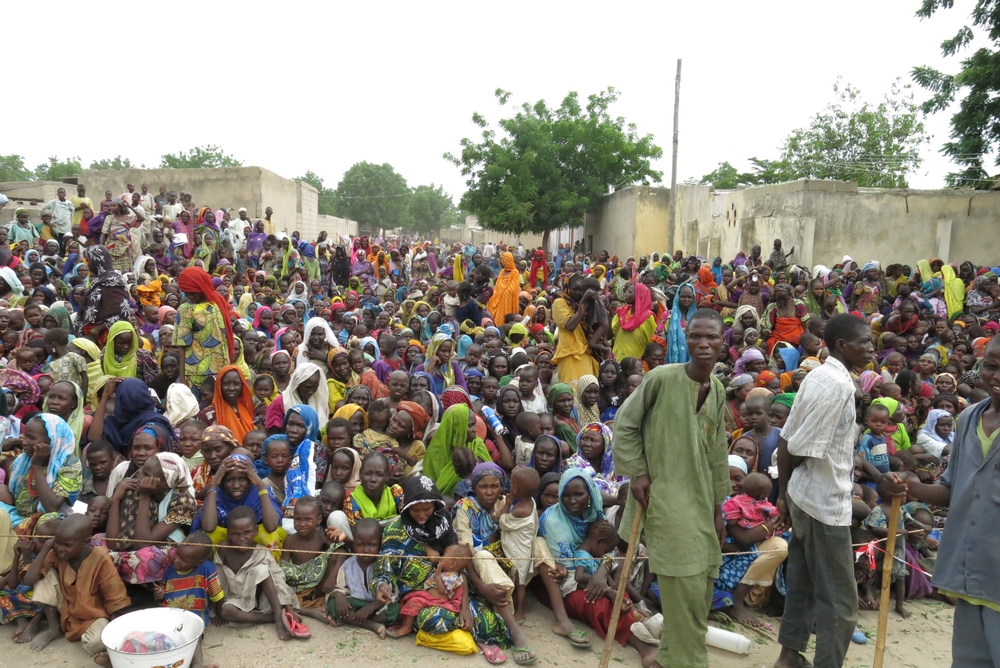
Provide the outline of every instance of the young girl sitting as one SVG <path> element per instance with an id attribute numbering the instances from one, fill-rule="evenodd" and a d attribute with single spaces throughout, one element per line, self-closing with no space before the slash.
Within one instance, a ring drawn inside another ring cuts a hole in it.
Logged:
<path id="1" fill-rule="evenodd" d="M 297 595 L 302 614 L 323 621 L 330 621 L 325 609 L 326 596 L 334 589 L 336 573 L 330 566 L 330 557 L 332 552 L 341 548 L 342 544 L 329 544 L 323 531 L 318 530 L 321 523 L 322 509 L 319 497 L 306 496 L 299 499 L 293 509 L 293 522 L 296 533 L 286 538 L 283 547 L 293 552 L 284 551 L 279 563 L 288 585 Z M 322 554 L 307 554 L 318 552 Z"/>
<path id="2" fill-rule="evenodd" d="M 372 518 L 385 524 L 399 514 L 402 502 L 403 490 L 397 485 L 389 485 L 389 463 L 385 456 L 376 452 L 370 452 L 363 460 L 360 473 L 361 483 L 345 501 L 343 508 L 352 527 L 362 518 Z"/>
<path id="3" fill-rule="evenodd" d="M 472 549 L 460 542 L 447 547 L 439 560 L 434 574 L 427 578 L 424 589 L 411 592 L 403 598 L 400 610 L 401 621 L 399 625 L 388 630 L 390 637 L 402 638 L 412 632 L 415 617 L 422 609 L 430 607 L 440 607 L 460 615 L 464 627 L 471 628 L 472 622 L 467 583 L 463 571 L 468 567 L 473 556 Z"/>
<path id="4" fill-rule="evenodd" d="M 236 508 L 245 507 L 252 511 L 258 526 L 255 536 L 255 543 L 278 550 L 287 534 L 280 526 L 280 509 L 272 491 L 259 476 L 245 450 L 238 448 L 231 456 L 224 460 L 206 490 L 205 504 L 192 525 L 192 531 L 205 531 L 216 545 L 225 541 L 228 534 L 228 517 Z"/>

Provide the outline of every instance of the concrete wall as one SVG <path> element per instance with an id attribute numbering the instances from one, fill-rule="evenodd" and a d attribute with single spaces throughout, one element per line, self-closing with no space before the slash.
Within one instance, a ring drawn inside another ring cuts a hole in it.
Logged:
<path id="1" fill-rule="evenodd" d="M 308 183 L 296 182 L 297 188 L 296 229 L 300 232 L 304 240 L 313 241 L 318 238 L 320 229 L 318 219 L 318 191 Z"/>
<path id="2" fill-rule="evenodd" d="M 267 170 L 258 168 L 260 172 L 260 187 L 259 216 L 263 217 L 265 208 L 270 206 L 273 210 L 272 222 L 274 222 L 276 231 L 283 231 L 289 234 L 296 229 L 299 203 L 299 183 L 291 181 Z"/>
<path id="3" fill-rule="evenodd" d="M 66 189 L 68 198 L 77 194 L 75 186 L 55 181 L 34 181 L 32 182 L 0 182 L 0 192 L 9 198 L 8 204 L 0 210 L 0 225 L 5 225 L 13 220 L 14 212 L 19 208 L 26 208 L 33 222 L 38 222 L 42 206 L 57 197 L 55 192 L 61 187 Z M 100 198 L 95 201 L 95 207 Z"/>
<path id="4" fill-rule="evenodd" d="M 328 236 L 339 243 L 341 238 L 351 236 L 357 236 L 359 232 L 358 222 L 340 218 L 321 214 L 317 214 L 317 238 L 318 236 L 318 231 L 327 230 Z"/>
<path id="5" fill-rule="evenodd" d="M 796 249 L 790 261 L 810 267 L 819 264 L 832 265 L 841 262 L 845 253 L 861 263 L 875 259 L 885 265 L 896 262 L 911 264 L 922 258 L 938 257 L 950 262 L 970 260 L 978 264 L 996 261 L 1000 254 L 1000 193 L 985 191 L 860 189 L 852 182 L 802 180 L 788 183 L 718 192 L 709 186 L 678 186 L 677 216 L 674 230 L 666 230 L 669 190 L 661 188 L 631 187 L 608 196 L 588 218 L 585 238 L 595 253 L 603 249 L 623 257 L 677 250 L 710 258 L 720 255 L 728 263 L 738 251 L 760 244 L 766 257 L 775 238 L 782 239 L 784 250 Z"/>

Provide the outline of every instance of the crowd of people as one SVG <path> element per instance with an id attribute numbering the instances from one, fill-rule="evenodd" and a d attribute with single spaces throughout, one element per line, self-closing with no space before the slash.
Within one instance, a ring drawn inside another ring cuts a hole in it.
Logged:
<path id="1" fill-rule="evenodd" d="M 538 659 L 522 627 L 529 594 L 551 610 L 553 632 L 575 648 L 589 648 L 590 636 L 574 620 L 637 650 L 643 666 L 707 665 L 704 635 L 711 609 L 751 626 L 770 626 L 760 616 L 836 609 L 835 640 L 817 640 L 817 666 L 841 665 L 858 608 L 874 608 L 882 558 L 874 546 L 892 530 L 902 531 L 892 576 L 896 612 L 907 617 L 906 599 L 933 596 L 1000 616 L 994 549 L 937 589 L 929 578 L 951 495 L 996 456 L 994 406 L 1000 398 L 999 269 L 921 259 L 913 266 L 853 261 L 805 269 L 775 240 L 769 257 L 757 246 L 727 262 L 677 253 L 626 258 L 561 246 L 556 253 L 518 246 L 443 242 L 400 237 L 307 240 L 275 231 L 269 207 L 263 221 L 194 203 L 192 193 L 129 189 L 94 206 L 83 185 L 43 206 L 40 221 L 21 208 L 0 235 L 0 436 L 0 623 L 12 623 L 14 640 L 40 650 L 56 637 L 79 640 L 100 665 L 110 665 L 100 633 L 109 620 L 138 607 L 160 605 L 188 608 L 213 624 L 273 624 L 280 639 L 308 639 L 310 623 L 361 626 L 382 638 L 410 636 L 427 646 L 530 666 Z M 782 625 L 782 668 L 800 667 L 811 628 Z M 631 572 L 621 572 L 633 512 L 645 511 L 645 531 Z M 845 598 L 819 585 L 846 559 L 851 593 Z M 887 526 L 892 495 L 909 495 L 900 527 Z M 609 627 L 615 591 L 624 576 L 627 594 L 616 629 Z M 845 559 L 819 563 L 826 529 Z M 957 460 L 962 434 L 981 446 Z M 820 414 L 837 416 L 825 430 Z"/>

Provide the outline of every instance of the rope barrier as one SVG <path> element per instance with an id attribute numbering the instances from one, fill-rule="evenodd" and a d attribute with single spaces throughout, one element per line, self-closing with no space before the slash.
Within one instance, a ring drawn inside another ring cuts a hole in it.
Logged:
<path id="1" fill-rule="evenodd" d="M 214 548 L 249 550 L 259 550 L 287 552 L 291 554 L 307 554 L 315 556 L 335 553 L 328 550 L 323 551 L 277 548 L 272 548 L 257 544 L 246 548 L 225 544 L 213 544 Z M 373 555 L 368 553 L 346 552 L 338 552 L 337 556 L 347 556 L 372 557 L 403 560 L 412 559 L 418 560 L 428 558 L 415 555 L 389 554 L 380 553 Z M 163 541 L 132 540 L 128 541 L 143 546 L 132 550 L 119 550 L 123 552 L 136 551 L 148 546 L 164 546 L 175 547 L 182 544 L 171 541 Z M 753 550 L 737 552 L 725 552 L 722 556 L 735 556 L 758 555 L 777 553 L 785 553 L 785 550 Z M 24 536 L 14 533 L 0 534 L 0 538 L 17 538 L 23 540 L 31 538 L 54 538 L 54 536 L 44 535 Z M 515 562 L 538 562 L 538 558 L 530 557 L 500 557 L 504 560 Z M 852 548 L 872 546 L 886 542 L 889 538 L 883 538 L 864 543 L 852 544 Z M 625 556 L 603 556 L 602 561 L 622 562 L 626 560 Z M 569 558 L 557 560 L 563 562 L 591 561 L 592 558 Z M 896 535 L 924 532 L 923 528 L 899 532 Z M 125 539 L 107 539 L 108 549 L 113 551 L 109 544 L 118 541 L 125 542 Z M 648 561 L 648 557 L 641 557 L 636 554 L 635 561 Z"/>

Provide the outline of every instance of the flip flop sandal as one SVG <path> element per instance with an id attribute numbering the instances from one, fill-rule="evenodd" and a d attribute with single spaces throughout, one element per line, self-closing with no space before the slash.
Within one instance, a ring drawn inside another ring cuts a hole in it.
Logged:
<path id="1" fill-rule="evenodd" d="M 286 610 L 284 612 L 284 618 L 291 634 L 294 638 L 303 640 L 311 638 L 311 633 L 308 627 L 297 620 L 290 611 Z"/>
<path id="2" fill-rule="evenodd" d="M 577 629 L 567 636 L 566 636 L 572 646 L 581 649 L 589 649 L 591 646 L 591 639 L 585 631 Z"/>
<path id="3" fill-rule="evenodd" d="M 480 643 L 479 646 L 484 656 L 488 662 L 493 665 L 498 665 L 504 663 L 508 657 L 500 647 Z"/>
<path id="4" fill-rule="evenodd" d="M 513 647 L 512 652 L 514 656 L 514 660 L 517 665 L 524 666 L 529 666 L 535 664 L 537 660 L 537 655 L 532 655 L 527 659 L 522 661 L 518 661 L 517 656 L 518 653 L 525 653 L 531 655 L 532 652 L 530 647 Z"/>

